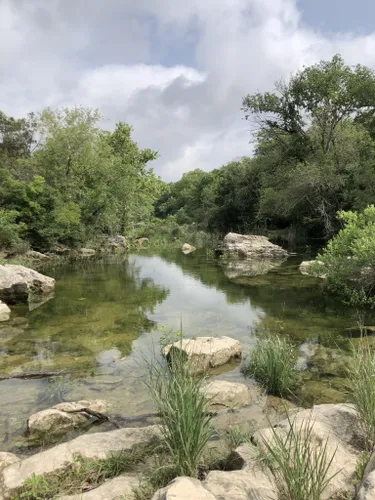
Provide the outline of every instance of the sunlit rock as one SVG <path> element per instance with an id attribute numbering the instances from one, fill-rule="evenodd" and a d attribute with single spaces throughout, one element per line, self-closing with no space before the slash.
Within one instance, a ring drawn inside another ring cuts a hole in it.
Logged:
<path id="1" fill-rule="evenodd" d="M 186 255 L 192 253 L 197 249 L 193 246 L 187 243 L 186 243 L 182 245 L 181 251 Z"/>
<path id="2" fill-rule="evenodd" d="M 206 395 L 211 407 L 219 406 L 218 407 L 222 408 L 226 407 L 231 409 L 244 407 L 250 404 L 250 393 L 248 387 L 244 384 L 231 382 L 223 380 L 215 380 L 206 384 L 205 391 Z"/>
<path id="3" fill-rule="evenodd" d="M 244 258 L 254 258 L 258 257 L 265 258 L 284 258 L 288 257 L 288 252 L 279 246 L 271 243 L 267 237 L 258 235 L 245 235 L 234 233 L 228 233 L 225 237 L 221 245 L 221 252 L 230 256 Z"/>
<path id="4" fill-rule="evenodd" d="M 2 322 L 9 321 L 11 312 L 8 306 L 4 303 L 0 301 L 0 322 Z"/>
<path id="5" fill-rule="evenodd" d="M 55 285 L 55 280 L 32 269 L 18 265 L 0 265 L 0 297 L 8 303 L 26 302 L 32 300 L 34 296 L 36 297 L 51 293 Z"/>

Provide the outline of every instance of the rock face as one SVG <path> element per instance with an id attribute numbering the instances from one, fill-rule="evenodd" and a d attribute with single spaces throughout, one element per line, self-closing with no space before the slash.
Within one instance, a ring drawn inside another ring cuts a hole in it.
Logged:
<path id="1" fill-rule="evenodd" d="M 189 244 L 185 243 L 184 245 L 183 243 L 182 249 L 181 247 L 182 252 L 186 255 L 194 252 L 196 249 L 195 247 Z"/>
<path id="2" fill-rule="evenodd" d="M 324 273 L 314 273 L 310 272 L 309 267 L 316 261 L 304 261 L 300 264 L 299 268 L 300 272 L 304 275 L 306 275 L 321 278 L 323 279 L 327 277 L 326 276 Z M 322 264 L 322 262 L 318 261 L 317 262 L 318 264 Z"/>
<path id="3" fill-rule="evenodd" d="M 245 384 L 229 382 L 224 380 L 214 380 L 205 386 L 206 395 L 210 402 L 210 406 L 226 407 L 231 409 L 244 407 L 250 404 L 250 394 L 248 388 Z"/>
<path id="4" fill-rule="evenodd" d="M 59 497 L 58 500 L 124 500 L 122 499 L 130 500 L 134 500 L 134 489 L 139 485 L 139 481 L 135 475 L 129 474 L 124 474 L 107 481 L 98 487 L 94 489 L 78 495 L 72 495 Z"/>
<path id="5" fill-rule="evenodd" d="M 234 358 L 241 358 L 242 348 L 240 342 L 225 336 L 220 337 L 199 337 L 195 339 L 183 339 L 167 346 L 163 348 L 163 354 L 166 358 L 170 352 L 171 348 L 180 349 L 185 353 L 190 363 L 192 373 L 203 373 L 212 368 L 226 364 Z"/>
<path id="6" fill-rule="evenodd" d="M 3 470 L 7 467 L 16 463 L 20 461 L 20 459 L 15 455 L 11 453 L 5 452 L 0 452 L 0 472 Z"/>
<path id="7" fill-rule="evenodd" d="M 233 256 L 244 258 L 254 258 L 258 257 L 263 258 L 284 258 L 288 257 L 288 253 L 282 248 L 277 245 L 271 243 L 265 236 L 253 235 L 245 235 L 234 233 L 228 233 L 225 237 L 221 246 L 221 250 L 226 254 Z"/>
<path id="8" fill-rule="evenodd" d="M 155 438 L 161 438 L 161 434 L 160 427 L 155 425 L 143 428 L 128 428 L 120 429 L 108 432 L 87 434 L 78 437 L 72 441 L 60 444 L 47 450 L 27 458 L 4 469 L 0 474 L 0 483 L 2 490 L 0 493 L 0 498 L 2 493 L 4 498 L 7 499 L 14 497 L 17 493 L 18 489 L 22 487 L 25 481 L 34 474 L 41 475 L 62 471 L 71 465 L 75 460 L 75 456 L 80 455 L 87 458 L 94 459 L 98 459 L 105 458 L 108 454 L 122 451 L 123 450 L 130 450 L 135 446 L 142 443 L 146 443 Z"/>
<path id="9" fill-rule="evenodd" d="M 69 413 L 69 411 L 85 408 L 100 412 L 105 412 L 107 406 L 106 402 L 98 400 L 92 401 L 80 400 L 82 401 L 67 403 L 61 403 L 56 405 L 51 408 L 33 414 L 28 420 L 28 430 L 31 435 L 36 434 L 43 434 L 47 433 L 54 434 L 61 434 L 83 425 L 86 423 L 89 416 L 84 413 Z"/>
<path id="10" fill-rule="evenodd" d="M 96 254 L 96 251 L 94 249 L 88 248 L 80 248 L 79 250 L 79 254 L 83 257 L 88 257 L 92 256 Z"/>
<path id="11" fill-rule="evenodd" d="M 54 279 L 43 275 L 32 269 L 18 265 L 0 265 L 0 297 L 8 303 L 26 302 L 32 300 L 36 297 L 51 293 L 54 289 L 55 283 Z"/>
<path id="12" fill-rule="evenodd" d="M 321 499 L 325 500 L 332 497 L 340 492 L 351 491 L 355 474 L 357 461 L 360 451 L 357 447 L 361 439 L 358 428 L 358 415 L 355 409 L 350 405 L 323 404 L 314 407 L 310 410 L 302 410 L 293 417 L 282 421 L 276 427 L 276 431 L 281 437 L 286 436 L 290 429 L 290 422 L 294 422 L 295 429 L 306 429 L 306 424 L 313 425 L 310 440 L 311 446 L 320 449 L 327 439 L 327 453 L 329 458 L 334 457 L 328 472 L 328 477 L 332 477 Z M 264 441 L 268 442 L 271 446 L 275 439 L 274 435 L 275 429 L 267 428 L 255 433 L 253 439 L 259 446 L 264 447 Z"/>
<path id="13" fill-rule="evenodd" d="M 8 306 L 2 302 L 0 300 L 0 322 L 4 322 L 9 320 L 10 318 L 10 314 L 11 312 Z"/>
<path id="14" fill-rule="evenodd" d="M 167 486 L 157 491 L 151 500 L 214 500 L 217 498 L 209 492 L 202 484 L 199 480 L 188 477 L 177 477 Z"/>

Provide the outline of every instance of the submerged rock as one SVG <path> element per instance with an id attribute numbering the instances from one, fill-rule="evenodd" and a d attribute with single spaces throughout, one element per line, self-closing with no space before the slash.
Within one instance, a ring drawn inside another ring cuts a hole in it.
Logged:
<path id="1" fill-rule="evenodd" d="M 304 275 L 325 279 L 326 278 L 326 274 L 322 272 L 320 273 L 314 273 L 310 270 L 310 266 L 316 262 L 314 261 L 304 261 L 300 264 L 299 268 L 300 272 Z M 317 261 L 316 260 L 317 264 L 321 265 L 324 264 L 320 261 Z"/>
<path id="2" fill-rule="evenodd" d="M 208 383 L 205 389 L 206 394 L 211 406 L 227 407 L 231 409 L 244 407 L 250 404 L 250 393 L 248 388 L 245 384 L 230 382 L 223 380 L 215 380 Z"/>
<path id="3" fill-rule="evenodd" d="M 0 322 L 2 322 L 9 321 L 11 312 L 10 308 L 4 303 L 0 300 Z"/>
<path id="4" fill-rule="evenodd" d="M 182 245 L 181 251 L 186 255 L 192 253 L 197 250 L 196 249 L 194 246 L 186 243 Z"/>
<path id="5" fill-rule="evenodd" d="M 245 235 L 234 233 L 228 233 L 225 237 L 222 243 L 221 250 L 224 254 L 228 254 L 231 256 L 235 256 L 245 258 L 261 257 L 264 258 L 288 258 L 288 252 L 279 246 L 271 243 L 266 236 L 252 235 Z"/>
<path id="6" fill-rule="evenodd" d="M 38 297 L 52 292 L 55 285 L 55 280 L 36 271 L 20 265 L 0 265 L 0 297 L 8 303 L 26 302 L 33 300 L 34 297 Z"/>
<path id="7" fill-rule="evenodd" d="M 226 364 L 234 358 L 240 358 L 242 353 L 242 348 L 240 342 L 225 336 L 219 337 L 198 337 L 195 339 L 184 339 L 164 347 L 162 353 L 167 358 L 172 348 L 177 349 L 181 349 L 186 355 L 190 363 L 192 373 L 203 373 L 212 368 Z"/>
<path id="8" fill-rule="evenodd" d="M 101 459 L 106 458 L 109 454 L 126 450 L 130 450 L 137 445 L 161 438 L 161 431 L 159 426 L 155 425 L 143 428 L 125 428 L 107 432 L 87 434 L 78 437 L 69 442 L 63 443 L 29 457 L 4 469 L 0 474 L 0 482 L 4 499 L 12 498 L 18 494 L 18 490 L 24 485 L 25 481 L 33 475 L 42 475 L 64 471 L 75 463 L 77 454 L 90 459 Z"/>
<path id="9" fill-rule="evenodd" d="M 61 434 L 83 425 L 87 422 L 89 415 L 82 413 L 68 413 L 72 411 L 87 408 L 99 412 L 105 412 L 107 407 L 107 403 L 99 400 L 91 401 L 82 400 L 77 402 L 60 403 L 48 409 L 36 413 L 30 416 L 28 420 L 28 430 L 31 435 L 38 434 L 43 434 L 47 433 L 52 434 Z"/>
<path id="10" fill-rule="evenodd" d="M 285 260 L 284 258 L 282 259 L 261 259 L 258 258 L 254 259 L 247 259 L 223 261 L 222 266 L 223 266 L 224 274 L 231 280 L 241 277 L 250 277 L 267 274 L 270 270 L 280 266 Z"/>

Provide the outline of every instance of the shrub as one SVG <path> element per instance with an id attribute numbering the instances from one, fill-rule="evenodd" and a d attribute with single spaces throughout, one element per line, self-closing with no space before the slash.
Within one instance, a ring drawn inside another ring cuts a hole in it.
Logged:
<path id="1" fill-rule="evenodd" d="M 181 350 L 175 349 L 170 354 L 169 362 L 151 364 L 149 368 L 149 388 L 161 416 L 164 439 L 176 471 L 176 475 L 186 475 L 194 477 L 198 477 L 198 469 L 200 460 L 208 442 L 214 434 L 211 424 L 212 416 L 207 412 L 208 406 L 207 398 L 204 390 L 205 378 L 191 375 L 189 364 Z"/>
<path id="2" fill-rule="evenodd" d="M 375 443 L 375 353 L 371 348 L 368 342 L 365 338 L 363 344 L 357 349 L 353 348 L 353 362 L 348 369 L 348 376 L 351 387 L 351 400 L 355 405 L 359 413 L 359 418 L 360 424 L 365 436 L 367 447 L 370 451 Z"/>
<path id="3" fill-rule="evenodd" d="M 294 346 L 278 334 L 269 335 L 259 340 L 255 347 L 246 359 L 241 371 L 247 376 L 251 376 L 262 385 L 269 394 L 277 395 L 281 396 L 291 392 L 295 388 L 299 381 L 299 373 L 295 367 L 297 356 L 297 352 Z"/>
<path id="4" fill-rule="evenodd" d="M 263 458 L 271 470 L 281 491 L 281 498 L 288 500 L 321 500 L 323 492 L 333 476 L 329 476 L 329 469 L 334 459 L 335 453 L 329 453 L 328 444 L 328 438 L 317 444 L 312 442 L 313 423 L 310 419 L 297 426 L 295 420 L 289 420 L 289 430 L 286 435 L 273 426 L 271 439 L 264 441 L 265 450 Z"/>
<path id="5" fill-rule="evenodd" d="M 375 206 L 371 205 L 361 212 L 339 212 L 338 216 L 344 224 L 344 228 L 330 241 L 322 253 L 318 255 L 316 261 L 311 267 L 312 272 L 317 274 L 322 273 L 326 275 L 327 288 L 340 297 L 343 302 L 355 306 L 375 306 Z"/>
<path id="6" fill-rule="evenodd" d="M 16 222 L 16 219 L 18 215 L 18 211 L 12 210 L 0 209 L 0 248 L 12 249 L 18 245 L 21 241 L 21 236 L 24 230 L 25 226 Z"/>

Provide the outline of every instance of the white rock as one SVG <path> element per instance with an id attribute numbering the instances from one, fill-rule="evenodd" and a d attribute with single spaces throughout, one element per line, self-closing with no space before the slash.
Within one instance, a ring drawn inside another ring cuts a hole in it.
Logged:
<path id="1" fill-rule="evenodd" d="M 263 471 L 259 466 L 251 470 L 229 471 L 231 472 L 217 471 L 213 471 L 209 473 L 206 479 L 203 483 L 204 487 L 211 492 L 216 500 L 277 500 L 278 496 L 276 486 L 270 474 Z"/>
<path id="2" fill-rule="evenodd" d="M 231 408 L 240 408 L 250 404 L 250 394 L 248 388 L 245 384 L 229 382 L 224 380 L 215 380 L 206 384 L 205 391 L 211 406 L 217 406 Z"/>
<path id="3" fill-rule="evenodd" d="M 20 461 L 20 459 L 15 455 L 11 453 L 5 452 L 0 452 L 0 472 L 7 467 Z"/>
<path id="4" fill-rule="evenodd" d="M 359 487 L 357 495 L 356 500 L 375 500 L 375 454 L 373 453 L 365 469 L 361 483 Z"/>
<path id="5" fill-rule="evenodd" d="M 165 487 L 157 491 L 152 498 L 152 500 L 216 500 L 215 496 L 205 489 L 200 481 L 196 479 L 188 477 L 178 477 Z"/>
<path id="6" fill-rule="evenodd" d="M 171 348 L 181 349 L 186 354 L 191 365 L 192 372 L 197 373 L 203 373 L 209 369 L 226 364 L 232 359 L 241 357 L 242 349 L 240 342 L 225 336 L 219 337 L 199 337 L 195 339 L 183 339 L 167 346 L 163 348 L 163 354 L 166 358 Z"/>
<path id="7" fill-rule="evenodd" d="M 69 411 L 85 408 L 89 408 L 94 411 L 103 412 L 106 410 L 107 406 L 106 402 L 98 400 L 90 401 L 82 400 L 77 402 L 60 403 L 48 409 L 36 413 L 30 416 L 28 420 L 28 430 L 31 435 L 41 433 L 60 434 L 81 426 L 85 424 L 89 416 L 83 413 L 69 413 Z"/>
<path id="8" fill-rule="evenodd" d="M 10 318 L 11 311 L 10 309 L 6 304 L 1 301 L 0 302 L 0 322 L 4 322 L 9 320 Z"/>
<path id="9" fill-rule="evenodd" d="M 181 247 L 182 252 L 186 255 L 194 252 L 196 249 L 195 247 L 189 244 L 185 243 L 184 245 L 183 243 L 182 249 Z"/>
<path id="10" fill-rule="evenodd" d="M 77 454 L 90 459 L 100 459 L 105 458 L 108 454 L 125 450 L 130 450 L 136 445 L 142 443 L 146 443 L 155 438 L 161 438 L 161 431 L 159 426 L 155 425 L 143 428 L 125 428 L 107 432 L 87 434 L 80 436 L 73 440 L 56 446 L 47 450 L 29 457 L 19 462 L 9 466 L 0 473 L 0 483 L 3 489 L 2 493 L 5 499 L 12 498 L 23 485 L 26 480 L 34 474 L 41 475 L 63 471 L 75 461 Z"/>
<path id="11" fill-rule="evenodd" d="M 130 474 L 125 474 L 107 481 L 95 489 L 77 495 L 61 496 L 56 500 L 120 500 L 124 499 L 129 500 L 134 500 L 134 489 L 140 484 L 137 476 Z"/>
<path id="12" fill-rule="evenodd" d="M 0 265 L 0 296 L 5 299 L 9 303 L 26 302 L 35 295 L 37 296 L 50 293 L 54 290 L 55 283 L 54 279 L 43 275 L 32 269 L 18 265 Z"/>
<path id="13" fill-rule="evenodd" d="M 225 253 L 240 257 L 250 258 L 254 257 L 273 258 L 280 257 L 285 259 L 289 253 L 277 245 L 271 243 L 266 236 L 252 235 L 245 235 L 234 233 L 228 233 L 225 237 L 221 246 L 221 250 Z"/>

